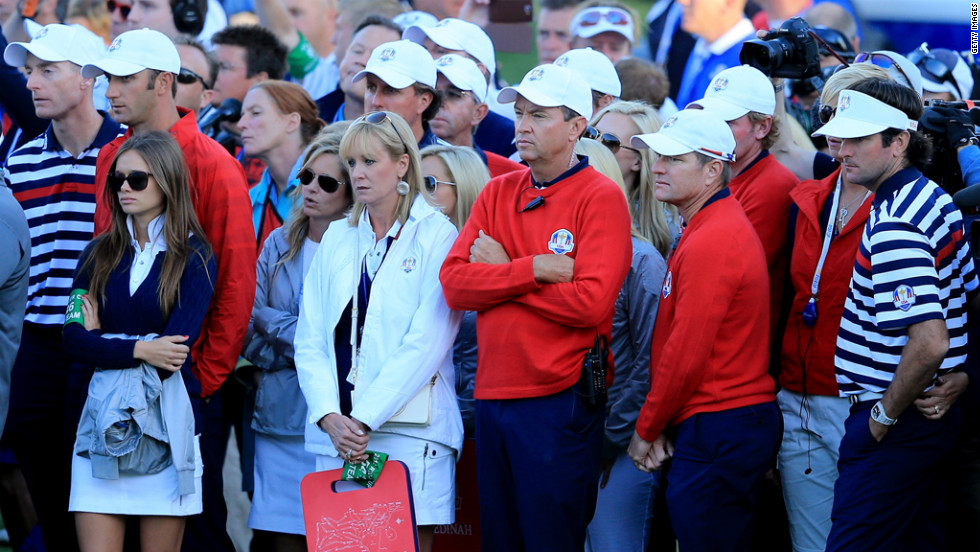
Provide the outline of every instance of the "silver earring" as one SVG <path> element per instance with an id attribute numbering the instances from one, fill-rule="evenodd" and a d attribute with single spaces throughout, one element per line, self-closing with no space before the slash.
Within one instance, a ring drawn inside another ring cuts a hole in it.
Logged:
<path id="1" fill-rule="evenodd" d="M 410 190 L 409 184 L 406 181 L 402 180 L 396 185 L 396 191 L 398 194 L 403 196 L 408 194 Z"/>

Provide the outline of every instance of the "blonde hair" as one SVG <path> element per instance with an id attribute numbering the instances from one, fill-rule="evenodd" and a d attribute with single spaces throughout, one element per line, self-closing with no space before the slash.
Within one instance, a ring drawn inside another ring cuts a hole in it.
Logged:
<path id="1" fill-rule="evenodd" d="M 676 207 L 661 202 L 655 198 L 655 179 L 652 173 L 652 167 L 658 156 L 652 149 L 638 149 L 641 161 L 641 166 L 635 186 L 627 190 L 627 197 L 632 220 L 640 235 L 652 244 L 665 258 L 674 242 L 673 235 L 669 227 L 667 216 L 668 212 L 673 220 L 677 220 L 679 216 Z M 618 101 L 606 106 L 593 117 L 591 124 L 595 126 L 607 113 L 617 113 L 628 116 L 637 127 L 640 134 L 656 133 L 664 123 L 658 113 L 650 106 L 642 102 L 630 101 Z M 620 139 L 623 144 L 628 144 L 630 137 L 621 135 Z"/>
<path id="2" fill-rule="evenodd" d="M 839 94 L 843 91 L 851 88 L 860 82 L 876 78 L 888 80 L 894 80 L 885 69 L 869 63 L 858 63 L 842 69 L 832 75 L 826 82 L 820 97 L 821 104 L 836 107 Z"/>
<path id="3" fill-rule="evenodd" d="M 409 168 L 402 179 L 409 185 L 408 194 L 398 196 L 395 212 L 398 221 L 403 224 L 407 221 L 415 198 L 422 189 L 422 176 L 418 146 L 414 139 L 414 133 L 402 117 L 390 111 L 385 111 L 386 119 L 375 125 L 367 120 L 367 114 L 355 120 L 349 127 L 340 144 L 340 155 L 343 161 L 350 162 L 355 154 L 381 146 L 393 162 L 403 155 L 409 155 Z M 366 206 L 355 197 L 349 222 L 351 226 L 357 226 Z M 408 143 L 401 137 L 408 137 Z"/>
<path id="4" fill-rule="evenodd" d="M 469 216 L 474 202 L 491 177 L 487 168 L 475 151 L 471 147 L 431 145 L 424 148 L 420 152 L 422 160 L 430 156 L 435 156 L 442 160 L 445 164 L 456 185 L 456 204 L 455 208 L 457 229 L 461 230 Z M 432 202 L 428 194 L 423 194 L 426 198 Z"/>
<path id="5" fill-rule="evenodd" d="M 305 150 L 302 156 L 303 161 L 301 171 L 309 168 L 322 154 L 334 154 L 339 156 L 340 144 L 348 126 L 349 122 L 339 122 L 324 128 L 313 140 Z M 303 201 L 297 200 L 294 204 L 285 228 L 286 238 L 289 247 L 286 253 L 277 263 L 277 267 L 288 262 L 296 256 L 302 248 L 305 240 L 308 236 L 310 219 L 303 209 Z M 342 183 L 348 200 L 346 207 L 350 208 L 353 204 L 353 193 L 347 168 L 343 161 L 338 161 L 343 179 Z"/>
<path id="6" fill-rule="evenodd" d="M 614 154 L 605 146 L 598 141 L 587 139 L 581 139 L 576 143 L 575 150 L 575 154 L 587 156 L 591 167 L 617 184 L 628 200 L 628 196 L 625 183 L 617 161 Z M 631 223 L 631 235 L 639 239 L 646 240 L 639 232 L 635 225 Z"/>

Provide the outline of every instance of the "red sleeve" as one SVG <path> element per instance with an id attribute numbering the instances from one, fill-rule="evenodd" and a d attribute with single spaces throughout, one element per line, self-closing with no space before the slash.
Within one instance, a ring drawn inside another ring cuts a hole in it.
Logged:
<path id="1" fill-rule="evenodd" d="M 490 234 L 490 214 L 501 187 L 499 182 L 494 182 L 478 196 L 467 221 L 455 242 L 440 271 L 440 278 L 448 305 L 455 310 L 483 311 L 540 287 L 534 278 L 532 257 L 513 259 L 510 263 L 500 264 L 469 263 L 470 248 L 482 230 Z"/>
<path id="2" fill-rule="evenodd" d="M 243 168 L 223 150 L 220 156 L 198 160 L 197 173 L 198 182 L 194 182 L 195 198 L 195 209 L 218 262 L 213 300 L 204 322 L 202 337 L 194 346 L 194 371 L 202 386 L 201 396 L 209 396 L 217 390 L 234 368 L 240 354 L 253 303 L 256 283 L 256 252 L 250 203 Z"/>
<path id="3" fill-rule="evenodd" d="M 94 235 L 97 236 L 109 230 L 111 223 L 111 211 L 106 203 L 104 194 L 106 179 L 113 160 L 125 137 L 118 137 L 100 149 L 96 162 L 96 173 L 95 177 L 96 191 L 96 205 Z"/>
<path id="4" fill-rule="evenodd" d="M 737 262 L 725 249 L 713 247 L 709 236 L 696 236 L 702 238 L 688 243 L 685 251 L 678 251 L 668 271 L 672 289 L 667 298 L 662 299 L 660 309 L 661 316 L 667 307 L 672 317 L 659 318 L 655 327 L 651 356 L 651 387 L 637 421 L 636 430 L 644 440 L 653 441 L 659 436 L 674 416 L 687 404 L 702 381 L 717 339 L 726 338 L 718 334 L 734 294 L 733 283 L 741 282 L 741 275 L 732 273 L 740 268 Z M 704 263 L 710 260 L 713 268 L 706 270 Z"/>

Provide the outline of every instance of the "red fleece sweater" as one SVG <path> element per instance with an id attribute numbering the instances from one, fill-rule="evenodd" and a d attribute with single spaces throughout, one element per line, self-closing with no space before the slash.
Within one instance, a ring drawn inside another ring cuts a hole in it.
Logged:
<path id="1" fill-rule="evenodd" d="M 580 377 L 585 352 L 593 346 L 596 331 L 609 338 L 615 300 L 629 269 L 631 258 L 630 218 L 624 194 L 613 182 L 588 166 L 542 190 L 533 189 L 529 168 L 492 179 L 478 197 L 469 218 L 443 265 L 440 278 L 450 308 L 477 311 L 478 361 L 474 396 L 479 399 L 515 399 L 550 395 L 571 387 Z M 562 252 L 575 260 L 573 282 L 543 285 L 534 279 L 533 256 Z M 496 265 L 469 262 L 470 248 L 481 230 L 502 244 L 512 262 Z M 529 202 L 539 196 L 546 202 L 530 211 L 520 212 Z"/>
<path id="2" fill-rule="evenodd" d="M 240 353 L 251 313 L 255 291 L 257 257 L 250 202 L 243 169 L 220 145 L 200 132 L 194 114 L 186 109 L 178 108 L 181 118 L 170 130 L 183 152 L 189 168 L 191 196 L 196 214 L 217 261 L 217 274 L 212 276 L 215 287 L 211 305 L 206 316 L 201 337 L 192 348 L 193 372 L 200 382 L 202 396 L 209 396 L 217 390 L 234 368 Z M 111 224 L 110 211 L 103 198 L 103 191 L 108 173 L 117 151 L 132 134 L 131 130 L 102 148 L 97 159 L 96 178 L 98 203 L 95 215 L 95 235 L 106 231 Z"/>
<path id="3" fill-rule="evenodd" d="M 774 382 L 768 374 L 768 341 L 763 338 L 769 330 L 768 293 L 764 252 L 756 234 L 737 201 L 722 190 L 719 198 L 705 206 L 689 222 L 669 263 L 661 297 L 651 350 L 651 387 L 636 425 L 639 435 L 649 441 L 655 440 L 668 425 L 675 425 L 695 414 L 727 410 L 774 400 Z"/>
<path id="4" fill-rule="evenodd" d="M 741 205 L 748 219 L 757 233 L 764 249 L 768 270 L 768 280 L 770 284 L 770 338 L 774 339 L 775 328 L 779 315 L 787 267 L 786 249 L 787 245 L 787 229 L 791 203 L 790 192 L 799 182 L 795 175 L 778 162 L 773 155 L 764 152 L 764 156 L 732 180 L 729 186 L 732 194 Z"/>

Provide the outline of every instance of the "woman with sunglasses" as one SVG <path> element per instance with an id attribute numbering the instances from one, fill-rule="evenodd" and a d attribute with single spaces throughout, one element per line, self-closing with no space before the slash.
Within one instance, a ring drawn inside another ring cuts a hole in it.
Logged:
<path id="1" fill-rule="evenodd" d="M 653 245 L 662 256 L 666 256 L 680 234 L 680 221 L 676 207 L 662 203 L 655 196 L 655 178 L 651 170 L 656 155 L 651 149 L 637 149 L 628 145 L 631 136 L 657 132 L 663 123 L 655 109 L 641 102 L 621 101 L 612 103 L 601 110 L 593 117 L 591 125 L 594 130 L 593 135 L 614 154 L 624 182 L 633 224 L 643 238 Z"/>
<path id="2" fill-rule="evenodd" d="M 441 210 L 459 230 L 463 227 L 477 197 L 490 178 L 489 171 L 472 148 L 453 146 L 428 146 L 421 151 L 421 165 L 424 176 L 425 196 L 430 203 Z M 460 327 L 453 348 L 453 362 L 456 373 L 456 392 L 466 438 L 475 438 L 473 395 L 477 360 L 476 311 L 464 311 Z"/>
<path id="3" fill-rule="evenodd" d="M 256 294 L 251 318 L 243 348 L 243 356 L 259 368 L 254 410 L 250 426 L 255 432 L 254 489 L 248 524 L 253 531 L 270 533 L 267 540 L 276 552 L 306 550 L 305 529 L 300 492 L 301 477 L 316 470 L 316 456 L 303 448 L 307 413 L 293 361 L 293 342 L 305 278 L 322 237 L 330 223 L 343 217 L 353 202 L 353 194 L 339 156 L 339 146 L 348 123 L 339 123 L 326 129 L 309 145 L 302 158 L 302 168 L 299 173 L 301 196 L 285 226 L 275 229 L 266 240 L 258 261 Z"/>
<path id="4" fill-rule="evenodd" d="M 308 144 L 326 124 L 318 116 L 318 109 L 314 101 L 302 87 L 294 83 L 277 80 L 268 80 L 252 86 L 246 95 L 242 105 L 242 114 L 238 124 L 244 153 L 267 164 L 258 184 L 249 190 L 252 207 L 257 246 L 261 246 L 272 231 L 281 226 L 292 210 L 297 194 L 297 178 L 302 162 L 301 155 Z"/>
<path id="5" fill-rule="evenodd" d="M 216 265 L 191 204 L 186 164 L 178 144 L 168 133 L 154 131 L 133 136 L 123 144 L 113 161 L 105 189 L 113 223 L 109 231 L 93 241 L 82 254 L 72 287 L 81 298 L 70 306 L 63 337 L 66 352 L 90 371 L 94 369 L 74 448 L 69 510 L 74 512 L 81 551 L 122 551 L 127 517 L 139 516 L 142 551 L 179 551 L 187 516 L 202 512 L 201 465 L 198 438 L 200 412 L 194 411 L 184 383 L 191 380 L 189 348 L 197 339 L 212 295 Z"/>
<path id="6" fill-rule="evenodd" d="M 439 270 L 458 233 L 452 223 L 420 195 L 423 183 L 419 153 L 410 127 L 399 115 L 385 111 L 367 114 L 351 124 L 340 145 L 340 155 L 349 172 L 356 201 L 346 221 L 332 224 L 325 233 L 306 280 L 295 340 L 295 363 L 309 412 L 305 448 L 317 454 L 317 470 L 340 468 L 346 462 L 364 462 L 368 451 L 387 453 L 391 459 L 405 462 L 410 472 L 421 549 L 430 551 L 435 525 L 453 523 L 455 461 L 462 446 L 463 430 L 455 394 L 452 351 L 461 315 L 448 309 L 439 278 Z"/>
<path id="7" fill-rule="evenodd" d="M 616 299 L 610 345 L 616 370 L 613 384 L 608 391 L 601 463 L 602 472 L 595 513 L 587 529 L 586 551 L 602 551 L 609 550 L 640 551 L 645 549 L 650 529 L 654 505 L 659 487 L 659 472 L 644 472 L 636 469 L 627 452 L 639 413 L 649 389 L 650 354 L 654 324 L 659 304 L 660 291 L 666 271 L 665 259 L 640 233 L 634 223 L 631 227 L 632 254 L 630 270 Z M 584 139 L 576 145 L 575 154 L 586 155 L 593 167 L 618 184 L 628 197 L 617 158 L 601 141 Z"/>

